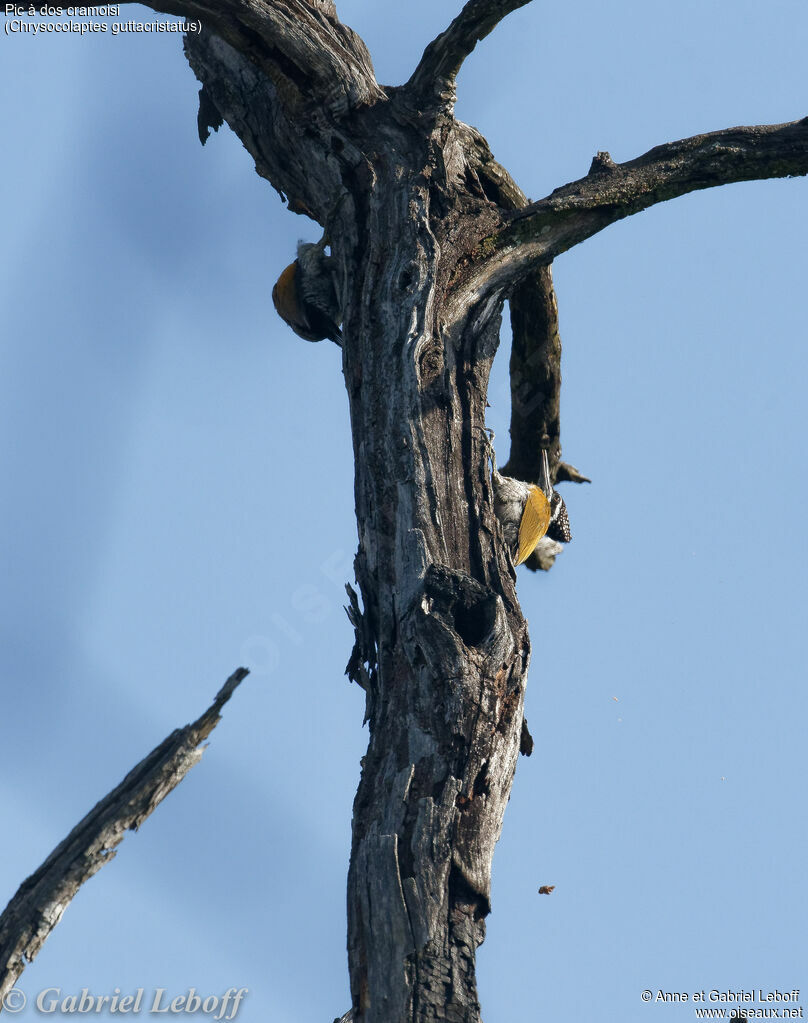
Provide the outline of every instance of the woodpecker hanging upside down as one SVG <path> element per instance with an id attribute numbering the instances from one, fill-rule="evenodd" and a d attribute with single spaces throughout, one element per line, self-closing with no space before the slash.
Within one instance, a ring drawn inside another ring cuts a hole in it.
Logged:
<path id="1" fill-rule="evenodd" d="M 299 243 L 297 259 L 283 270 L 273 289 L 272 296 L 276 310 L 297 335 L 306 340 L 316 342 L 328 338 L 341 347 L 343 338 L 338 324 L 341 319 L 334 281 L 333 264 L 331 257 L 325 255 L 326 241 L 324 237 L 319 243 Z"/>
<path id="2" fill-rule="evenodd" d="M 502 525 L 504 537 L 516 566 L 524 562 L 538 548 L 548 554 L 555 555 L 562 551 L 561 544 L 572 540 L 567 509 L 562 497 L 553 487 L 550 477 L 547 449 L 542 449 L 542 466 L 539 486 L 499 474 L 493 445 L 494 433 L 489 430 L 494 496 L 494 510 Z"/>

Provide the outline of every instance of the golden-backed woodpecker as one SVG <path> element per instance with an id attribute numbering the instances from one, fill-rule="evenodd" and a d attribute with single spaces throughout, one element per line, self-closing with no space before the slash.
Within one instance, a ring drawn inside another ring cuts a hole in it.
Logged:
<path id="1" fill-rule="evenodd" d="M 490 444 L 494 498 L 494 510 L 502 526 L 504 538 L 516 566 L 522 563 L 539 547 L 544 553 L 555 555 L 561 551 L 561 544 L 572 540 L 567 509 L 562 497 L 553 487 L 550 476 L 547 449 L 542 449 L 542 466 L 538 485 L 502 475 L 498 471 L 493 443 Z M 495 437 L 491 431 L 491 442 Z"/>
<path id="2" fill-rule="evenodd" d="M 342 346 L 342 336 L 339 326 L 341 319 L 334 281 L 333 261 L 324 251 L 326 243 L 324 238 L 320 243 L 299 243 L 296 260 L 284 269 L 273 289 L 272 296 L 276 310 L 297 335 L 306 340 L 314 342 L 329 339 Z"/>

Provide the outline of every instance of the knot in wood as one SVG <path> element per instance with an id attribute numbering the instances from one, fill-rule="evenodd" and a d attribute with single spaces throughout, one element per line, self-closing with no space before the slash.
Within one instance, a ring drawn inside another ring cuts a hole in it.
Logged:
<path id="1" fill-rule="evenodd" d="M 599 151 L 593 159 L 589 171 L 589 175 L 608 174 L 614 173 L 618 165 L 613 160 L 607 151 Z"/>

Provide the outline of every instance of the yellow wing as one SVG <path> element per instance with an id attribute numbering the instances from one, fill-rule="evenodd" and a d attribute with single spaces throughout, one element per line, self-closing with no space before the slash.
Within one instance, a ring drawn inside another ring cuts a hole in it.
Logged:
<path id="1" fill-rule="evenodd" d="M 550 504 L 545 495 L 538 487 L 532 486 L 524 508 L 518 534 L 519 546 L 516 565 L 523 563 L 532 553 L 540 538 L 544 536 L 549 526 L 551 514 Z"/>

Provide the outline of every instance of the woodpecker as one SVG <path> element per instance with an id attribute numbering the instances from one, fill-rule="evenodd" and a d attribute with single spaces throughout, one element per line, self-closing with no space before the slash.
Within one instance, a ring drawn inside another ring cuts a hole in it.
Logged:
<path id="1" fill-rule="evenodd" d="M 338 325 L 341 319 L 334 281 L 332 258 L 325 255 L 326 238 L 317 243 L 298 243 L 297 260 L 284 269 L 273 289 L 272 296 L 276 310 L 297 335 L 306 340 L 316 342 L 327 338 L 342 347 L 342 335 Z"/>
<path id="2" fill-rule="evenodd" d="M 572 540 L 567 509 L 562 497 L 552 486 L 547 449 L 542 449 L 542 467 L 538 486 L 500 474 L 497 467 L 493 445 L 494 433 L 490 431 L 490 449 L 494 495 L 494 510 L 501 523 L 505 540 L 516 566 L 522 563 L 538 548 L 548 555 L 560 554 L 562 544 Z"/>

